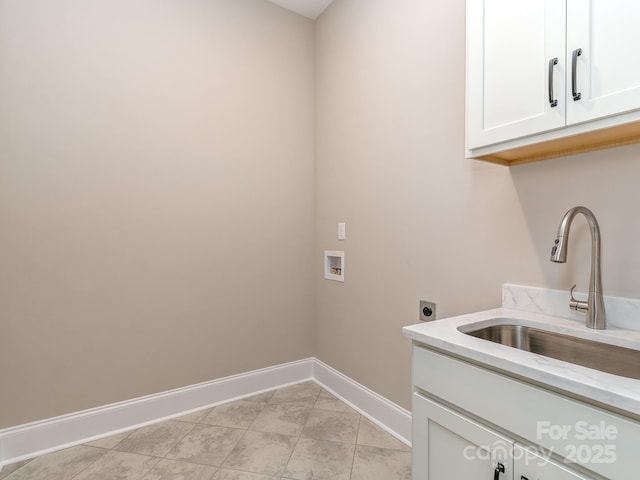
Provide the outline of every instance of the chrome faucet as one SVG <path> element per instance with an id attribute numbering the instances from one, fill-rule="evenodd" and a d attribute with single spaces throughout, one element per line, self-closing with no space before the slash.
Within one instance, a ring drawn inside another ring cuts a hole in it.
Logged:
<path id="1" fill-rule="evenodd" d="M 556 240 L 551 252 L 551 262 L 566 263 L 569 230 L 576 214 L 582 213 L 586 218 L 590 228 L 592 242 L 591 247 L 591 268 L 588 298 L 586 302 L 577 300 L 572 296 L 576 285 L 571 288 L 570 299 L 570 309 L 586 312 L 586 324 L 587 328 L 606 329 L 606 317 L 603 298 L 601 275 L 601 269 L 600 250 L 601 240 L 599 226 L 594 214 L 584 206 L 577 206 L 567 211 L 563 218 L 559 227 Z"/>

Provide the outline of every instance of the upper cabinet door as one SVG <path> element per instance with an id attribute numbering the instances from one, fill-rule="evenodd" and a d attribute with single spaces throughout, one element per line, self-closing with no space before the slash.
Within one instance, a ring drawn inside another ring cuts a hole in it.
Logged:
<path id="1" fill-rule="evenodd" d="M 640 43 L 640 2 L 636 0 L 567 0 L 567 124 L 569 125 L 640 109 L 640 55 L 638 50 Z M 574 56 L 576 65 L 575 78 L 575 89 L 580 98 L 573 101 L 573 73 L 572 64 Z M 580 55 L 573 54 L 580 49 Z"/>
<path id="2" fill-rule="evenodd" d="M 564 0 L 528 0 L 524 2 L 509 0 L 467 0 L 467 148 L 475 148 L 559 128 L 565 126 L 566 48 L 565 42 L 566 20 L 566 5 Z M 585 3 L 579 0 L 575 3 Z"/>

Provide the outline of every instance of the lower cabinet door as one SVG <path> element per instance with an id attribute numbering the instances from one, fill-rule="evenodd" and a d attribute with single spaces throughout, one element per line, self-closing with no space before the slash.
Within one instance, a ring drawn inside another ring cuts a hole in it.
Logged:
<path id="1" fill-rule="evenodd" d="M 514 441 L 418 393 L 414 393 L 413 400 L 413 480 L 510 480 L 514 479 L 512 457 Z"/>
<path id="2" fill-rule="evenodd" d="M 579 473 L 567 466 L 550 459 L 547 454 L 537 449 L 525 447 L 516 443 L 514 446 L 513 462 L 514 474 L 514 480 L 592 480 L 592 478 Z"/>

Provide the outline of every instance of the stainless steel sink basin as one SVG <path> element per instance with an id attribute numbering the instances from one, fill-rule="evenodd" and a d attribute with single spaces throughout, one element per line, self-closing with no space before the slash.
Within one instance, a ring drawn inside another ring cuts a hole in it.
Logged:
<path id="1" fill-rule="evenodd" d="M 640 379 L 640 350 L 636 350 L 547 331 L 531 327 L 506 324 L 508 325 L 494 325 L 474 330 L 463 332 L 469 335 L 486 340 L 590 368 L 604 372 L 635 379 Z"/>

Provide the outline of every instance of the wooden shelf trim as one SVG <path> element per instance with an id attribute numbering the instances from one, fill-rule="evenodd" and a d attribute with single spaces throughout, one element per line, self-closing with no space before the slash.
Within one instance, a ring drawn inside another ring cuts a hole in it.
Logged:
<path id="1" fill-rule="evenodd" d="M 477 157 L 477 159 L 508 166 L 513 166 L 558 157 L 571 155 L 631 144 L 640 143 L 640 121 L 626 124 L 553 140 L 511 149 Z"/>

